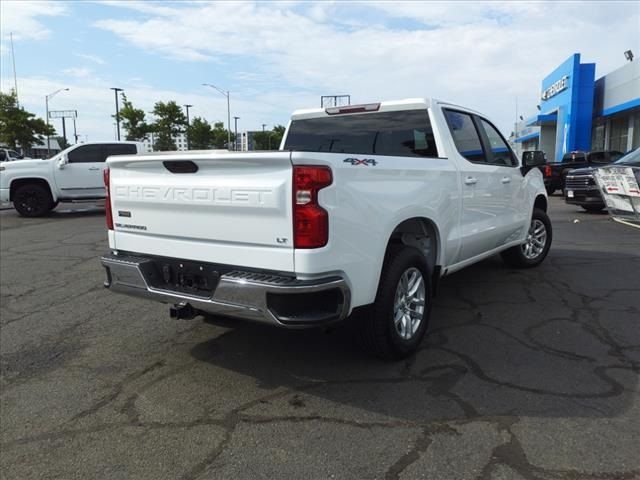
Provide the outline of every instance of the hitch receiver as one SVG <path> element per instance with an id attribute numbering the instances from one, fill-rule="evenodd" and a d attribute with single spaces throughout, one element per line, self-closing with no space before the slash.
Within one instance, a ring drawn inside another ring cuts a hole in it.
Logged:
<path id="1" fill-rule="evenodd" d="M 171 318 L 179 320 L 181 319 L 190 320 L 194 318 L 198 313 L 189 303 L 179 303 L 181 304 L 176 304 L 170 307 L 169 313 Z"/>

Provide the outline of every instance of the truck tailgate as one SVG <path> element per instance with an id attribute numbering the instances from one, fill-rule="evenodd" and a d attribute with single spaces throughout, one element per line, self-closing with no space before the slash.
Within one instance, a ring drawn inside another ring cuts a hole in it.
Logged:
<path id="1" fill-rule="evenodd" d="M 294 270 L 292 206 L 292 168 L 289 152 L 253 153 L 184 153 L 112 157 L 108 161 L 110 172 L 110 191 L 114 227 L 111 248 L 119 250 L 184 259 L 289 272 Z"/>

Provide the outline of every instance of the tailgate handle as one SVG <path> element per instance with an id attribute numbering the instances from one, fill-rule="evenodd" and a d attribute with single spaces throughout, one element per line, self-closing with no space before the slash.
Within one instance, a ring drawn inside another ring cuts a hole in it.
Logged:
<path id="1" fill-rule="evenodd" d="M 196 173 L 198 170 L 198 165 L 192 161 L 188 160 L 182 160 L 178 161 L 163 161 L 163 164 L 166 169 L 173 173 L 179 174 L 186 173 Z"/>

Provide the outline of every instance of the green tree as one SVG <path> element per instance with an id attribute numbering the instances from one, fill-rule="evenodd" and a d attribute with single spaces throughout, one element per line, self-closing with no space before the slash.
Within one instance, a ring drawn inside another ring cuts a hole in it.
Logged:
<path id="1" fill-rule="evenodd" d="M 286 127 L 282 125 L 277 125 L 272 129 L 272 133 L 270 137 L 270 149 L 278 149 L 285 133 Z"/>
<path id="2" fill-rule="evenodd" d="M 66 139 L 62 136 L 56 136 L 55 139 L 56 139 L 61 150 L 63 150 L 69 147 L 70 145 Z"/>
<path id="3" fill-rule="evenodd" d="M 213 139 L 212 144 L 215 148 L 220 149 L 224 149 L 229 147 L 227 145 L 228 141 L 228 134 L 227 130 L 224 126 L 224 122 L 215 122 L 212 129 Z M 232 145 L 235 140 L 235 136 L 233 132 L 231 134 L 231 141 Z"/>
<path id="4" fill-rule="evenodd" d="M 55 135 L 55 130 L 51 125 L 47 125 L 45 121 L 39 118 L 23 109 L 18 107 L 16 94 L 13 90 L 11 93 L 7 94 L 0 92 L 0 142 L 11 147 L 20 146 L 24 152 L 34 144 L 40 143 L 42 136 L 50 135 Z"/>
<path id="5" fill-rule="evenodd" d="M 151 125 L 151 129 L 156 135 L 154 147 L 155 151 L 161 151 L 176 150 L 176 146 L 173 137 L 183 132 L 186 125 L 186 118 L 182 110 L 175 101 L 170 101 L 166 103 L 162 102 L 156 103 L 152 112 L 157 120 Z"/>
<path id="6" fill-rule="evenodd" d="M 191 124 L 187 129 L 187 133 L 189 141 L 189 145 L 190 149 L 209 149 L 213 143 L 214 137 L 211 125 L 206 120 L 196 116 L 191 122 Z"/>
<path id="7" fill-rule="evenodd" d="M 123 128 L 127 131 L 126 140 L 133 141 L 140 141 L 144 140 L 150 131 L 150 127 L 145 120 L 145 112 L 141 109 L 134 108 L 131 101 L 129 101 L 124 93 L 122 93 L 123 106 L 119 109 L 119 114 Z"/>

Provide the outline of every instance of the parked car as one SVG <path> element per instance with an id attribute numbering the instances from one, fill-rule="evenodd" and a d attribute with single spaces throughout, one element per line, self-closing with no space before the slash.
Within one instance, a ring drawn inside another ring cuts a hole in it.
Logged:
<path id="1" fill-rule="evenodd" d="M 618 159 L 625 158 L 625 155 L 617 151 L 598 151 L 591 154 L 589 160 L 593 166 L 582 168 L 571 169 L 566 173 L 564 193 L 566 204 L 578 205 L 590 212 L 597 212 L 605 209 L 605 203 L 594 176 L 594 172 L 597 167 L 616 162 Z"/>
<path id="2" fill-rule="evenodd" d="M 611 163 L 624 155 L 624 153 L 617 151 L 593 151 L 589 152 L 579 151 L 574 151 L 564 154 L 561 162 L 552 162 L 540 167 L 544 177 L 545 186 L 549 196 L 559 189 L 564 191 L 566 177 L 569 171 L 574 169 L 605 165 Z"/>
<path id="3" fill-rule="evenodd" d="M 415 353 L 428 326 L 432 295 L 440 278 L 500 252 L 507 264 L 522 268 L 538 266 L 546 256 L 552 241 L 552 228 L 547 213 L 547 198 L 541 173 L 530 165 L 521 164 L 498 129 L 485 116 L 465 108 L 435 100 L 413 99 L 401 101 L 297 111 L 293 114 L 279 152 L 240 152 L 228 153 L 192 152 L 110 157 L 105 175 L 107 190 L 106 213 L 110 251 L 101 258 L 107 274 L 105 285 L 113 291 L 167 303 L 174 318 L 189 318 L 205 313 L 261 322 L 286 329 L 327 325 L 352 316 L 362 343 L 373 354 L 391 360 Z"/>
<path id="4" fill-rule="evenodd" d="M 27 160 L 31 158 L 25 157 L 21 154 L 11 149 L 3 147 L 0 147 L 0 162 L 5 162 L 19 160 Z"/>
<path id="5" fill-rule="evenodd" d="M 106 158 L 110 156 L 129 154 L 140 154 L 144 152 L 143 144 L 139 142 L 94 142 L 71 146 L 50 159 L 38 160 L 22 160 L 18 162 L 4 162 L 0 169 L 0 202 L 13 202 L 14 207 L 21 216 L 32 217 L 42 216 L 54 208 L 60 202 L 69 202 L 85 200 L 105 199 L 105 190 L 102 176 Z"/>

